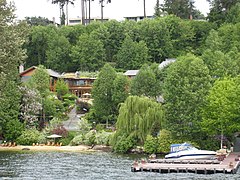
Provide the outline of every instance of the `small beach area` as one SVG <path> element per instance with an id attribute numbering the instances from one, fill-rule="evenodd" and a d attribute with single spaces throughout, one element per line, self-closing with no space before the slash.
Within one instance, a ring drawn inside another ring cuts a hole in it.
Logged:
<path id="1" fill-rule="evenodd" d="M 16 145 L 18 146 L 10 147 L 0 146 L 0 151 L 16 151 L 23 150 L 38 151 L 67 151 L 82 152 L 86 151 L 89 152 L 96 151 L 90 148 L 92 147 L 83 145 L 75 146 L 45 146 L 47 145 L 41 146 L 30 146 Z"/>

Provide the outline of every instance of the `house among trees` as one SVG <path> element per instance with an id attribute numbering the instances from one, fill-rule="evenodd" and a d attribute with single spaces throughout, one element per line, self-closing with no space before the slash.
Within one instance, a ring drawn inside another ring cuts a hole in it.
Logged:
<path id="1" fill-rule="evenodd" d="M 33 66 L 25 70 L 24 70 L 23 66 L 20 66 L 19 68 L 21 81 L 24 82 L 25 82 L 30 79 L 32 75 L 33 75 L 35 71 L 38 67 L 37 66 Z M 56 83 L 58 79 L 61 75 L 57 72 L 51 69 L 46 69 L 50 77 L 49 86 L 50 90 L 54 92 L 55 92 Z"/>
<path id="2" fill-rule="evenodd" d="M 129 79 L 132 79 L 133 78 L 138 74 L 139 70 L 127 70 L 124 74 L 126 77 L 127 75 Z"/>
<path id="3" fill-rule="evenodd" d="M 132 16 L 128 17 L 123 17 L 126 19 L 124 20 L 135 21 L 137 22 L 142 20 L 146 17 L 142 16 Z M 152 19 L 155 17 L 153 16 L 146 16 L 147 19 Z"/>
<path id="4" fill-rule="evenodd" d="M 78 72 L 72 73 L 63 73 L 61 76 L 68 85 L 69 87 L 69 91 L 73 94 L 74 94 L 78 97 L 84 98 L 84 97 L 88 96 L 88 99 L 91 94 L 92 87 L 93 83 L 96 78 L 94 77 L 89 77 L 82 75 L 81 74 L 81 73 L 77 71 Z"/>
<path id="5" fill-rule="evenodd" d="M 47 71 L 50 77 L 50 82 L 49 87 L 51 91 L 55 92 L 56 84 L 57 80 L 61 78 L 62 79 L 66 82 L 69 88 L 69 91 L 79 97 L 84 98 L 89 98 L 91 94 L 91 91 L 93 83 L 96 78 L 94 77 L 88 77 L 92 75 L 86 75 L 86 73 L 82 75 L 81 76 L 80 72 L 72 73 L 66 73 L 60 74 L 57 72 L 53 70 L 49 69 L 47 69 Z M 20 77 L 22 82 L 25 82 L 30 79 L 34 72 L 38 67 L 37 66 L 33 66 L 25 70 L 23 70 L 23 66 L 21 66 L 20 69 Z"/>

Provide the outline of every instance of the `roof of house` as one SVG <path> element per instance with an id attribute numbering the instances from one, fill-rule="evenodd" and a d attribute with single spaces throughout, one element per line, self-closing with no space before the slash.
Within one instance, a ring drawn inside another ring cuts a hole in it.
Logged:
<path id="1" fill-rule="evenodd" d="M 61 75 L 57 72 L 51 69 L 47 69 L 48 74 L 52 77 L 57 77 L 58 79 Z M 20 73 L 20 76 L 22 76 L 22 75 L 31 71 L 38 68 L 37 66 L 33 66 L 29 68 Z"/>
<path id="2" fill-rule="evenodd" d="M 57 72 L 51 69 L 47 69 L 47 71 L 50 76 L 59 78 L 61 75 Z"/>
<path id="3" fill-rule="evenodd" d="M 176 59 L 174 58 L 170 59 L 167 59 L 161 63 L 159 65 L 159 69 L 161 69 L 176 61 Z"/>
<path id="4" fill-rule="evenodd" d="M 138 74 L 139 70 L 127 70 L 124 74 L 124 75 L 129 76 L 136 76 Z"/>
<path id="5" fill-rule="evenodd" d="M 63 73 L 61 76 L 61 78 L 66 79 L 97 79 L 94 77 L 80 76 L 80 72 L 74 72 L 76 73 L 70 72 L 72 73 Z"/>

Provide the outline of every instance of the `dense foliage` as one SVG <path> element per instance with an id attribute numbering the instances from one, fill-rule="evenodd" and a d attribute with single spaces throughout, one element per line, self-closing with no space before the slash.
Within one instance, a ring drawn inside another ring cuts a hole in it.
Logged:
<path id="1" fill-rule="evenodd" d="M 86 26 L 78 25 L 69 27 L 69 26 L 56 27 L 54 26 L 33 26 L 28 37 L 29 41 L 24 46 L 27 50 L 28 58 L 27 56 L 26 67 L 41 64 L 48 68 L 61 72 L 70 72 L 78 70 L 96 71 L 100 69 L 106 62 L 110 62 L 113 66 L 121 70 L 136 69 L 140 68 L 143 63 L 149 62 L 154 62 L 159 63 L 163 61 L 167 58 L 176 57 L 184 54 L 190 50 L 193 52 L 198 50 L 200 43 L 204 41 L 214 24 L 202 21 L 197 23 L 187 21 L 174 16 L 166 16 L 152 20 L 146 19 L 139 22 L 127 21 L 119 22 L 112 20 L 104 23 L 94 22 Z"/>
<path id="2" fill-rule="evenodd" d="M 161 105 L 146 97 L 129 96 L 124 103 L 120 106 L 119 114 L 116 125 L 117 131 L 114 135 L 112 142 L 114 148 L 118 147 L 122 142 L 124 145 L 128 144 L 130 148 L 129 142 L 134 142 L 143 145 L 146 139 L 147 135 L 157 136 L 162 124 L 163 120 L 163 111 Z"/>
<path id="3" fill-rule="evenodd" d="M 0 0 L 0 60 L 0 137 L 2 136 L 1 134 L 5 134 L 7 130 L 5 125 L 10 121 L 17 120 L 19 115 L 20 105 L 20 99 L 21 95 L 17 85 L 19 85 L 18 66 L 25 60 L 25 51 L 21 48 L 24 42 L 24 40 L 27 34 L 27 29 L 25 25 L 21 23 L 19 24 L 14 24 L 14 15 L 13 17 L 14 8 L 12 4 L 8 4 L 6 0 Z"/>

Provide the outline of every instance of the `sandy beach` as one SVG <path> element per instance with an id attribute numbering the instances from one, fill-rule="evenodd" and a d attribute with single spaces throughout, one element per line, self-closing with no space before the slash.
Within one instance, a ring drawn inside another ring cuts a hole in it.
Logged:
<path id="1" fill-rule="evenodd" d="M 90 149 L 92 147 L 88 146 L 81 145 L 77 146 L 45 146 L 47 145 L 41 146 L 26 146 L 18 145 L 13 147 L 8 147 L 0 146 L 0 151 L 20 151 L 18 150 L 25 151 L 29 150 L 32 151 L 66 151 L 83 152 L 91 152 L 96 150 Z"/>

